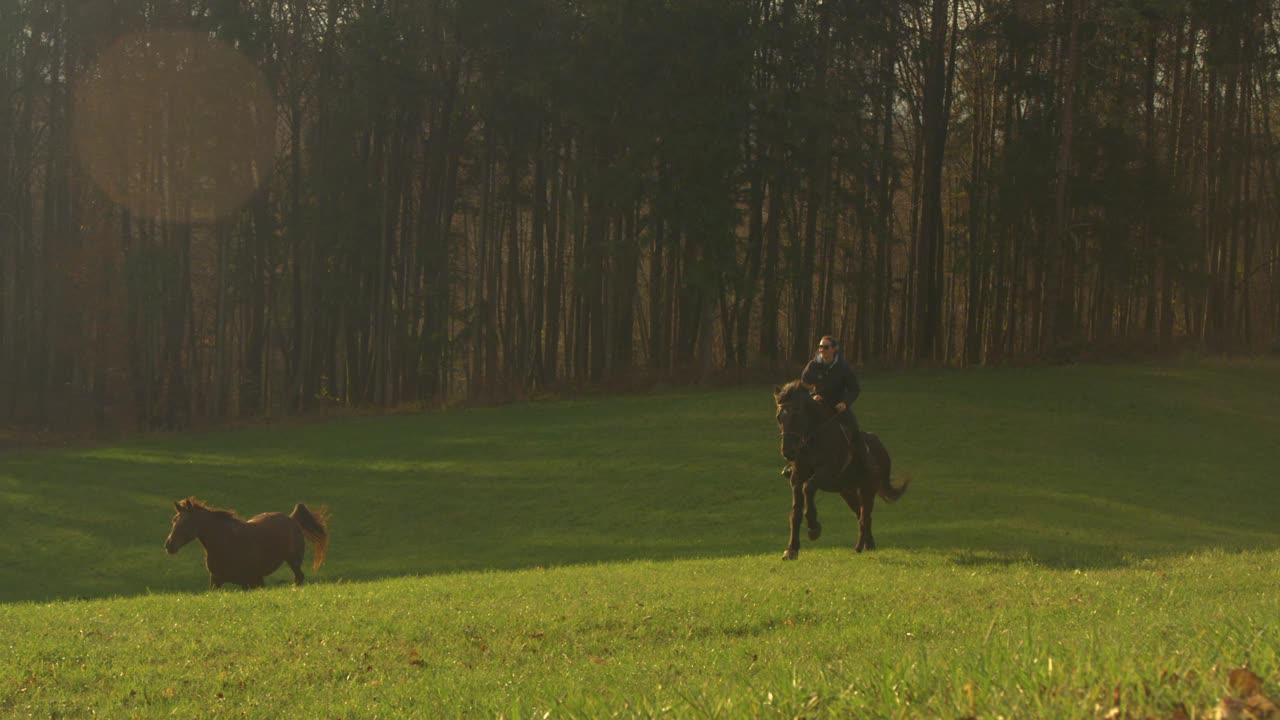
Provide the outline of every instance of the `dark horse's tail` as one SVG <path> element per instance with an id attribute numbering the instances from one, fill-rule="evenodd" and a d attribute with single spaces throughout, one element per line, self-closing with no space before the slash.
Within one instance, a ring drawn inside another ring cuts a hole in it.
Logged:
<path id="1" fill-rule="evenodd" d="M 322 505 L 313 512 L 304 503 L 297 503 L 289 516 L 299 525 L 307 539 L 314 545 L 314 559 L 312 569 L 316 570 L 323 564 L 326 555 L 328 540 L 327 526 L 329 521 L 328 508 Z"/>
<path id="2" fill-rule="evenodd" d="M 877 494 L 887 502 L 895 502 L 904 495 L 911 481 L 910 477 L 905 477 L 902 484 L 896 487 L 892 485 L 891 470 L 891 459 L 886 448 L 875 433 L 864 433 L 868 448 L 877 463 L 882 474 L 881 481 L 878 485 Z"/>
<path id="3" fill-rule="evenodd" d="M 891 479 L 886 475 L 883 483 L 881 483 L 877 494 L 882 498 L 888 502 L 894 502 L 904 495 L 911 481 L 910 477 L 905 477 L 902 484 L 896 487 L 892 485 Z"/>

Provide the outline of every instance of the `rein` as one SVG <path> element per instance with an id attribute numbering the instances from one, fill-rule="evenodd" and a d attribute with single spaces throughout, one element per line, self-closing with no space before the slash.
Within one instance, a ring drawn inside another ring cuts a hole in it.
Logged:
<path id="1" fill-rule="evenodd" d="M 839 412 L 819 423 L 808 435 L 802 435 L 798 432 L 792 431 L 781 431 L 780 435 L 784 438 L 789 435 L 801 437 L 796 450 L 797 454 L 803 451 L 808 445 L 826 426 L 839 418 Z M 848 452 L 844 463 L 837 475 L 842 475 L 852 462 L 852 439 L 842 429 L 840 435 L 845 439 Z"/>
<path id="2" fill-rule="evenodd" d="M 799 451 L 805 448 L 814 437 L 820 432 L 825 429 L 825 426 L 839 418 L 839 414 L 837 413 L 823 421 L 807 435 L 802 435 L 798 432 L 792 431 L 783 431 L 779 434 L 783 437 L 790 435 L 795 436 L 800 436 L 800 443 L 796 449 Z M 845 442 L 849 444 L 848 437 Z"/>

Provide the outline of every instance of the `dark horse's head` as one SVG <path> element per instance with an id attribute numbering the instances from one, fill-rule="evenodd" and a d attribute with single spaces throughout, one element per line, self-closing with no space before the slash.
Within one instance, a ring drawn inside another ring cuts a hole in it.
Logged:
<path id="1" fill-rule="evenodd" d="M 165 548 L 168 553 L 175 554 L 184 546 L 198 536 L 205 520 L 209 517 L 218 514 L 230 515 L 227 511 L 212 510 L 195 498 L 191 497 L 174 502 L 176 513 L 172 520 L 172 529 L 165 542 Z"/>
<path id="2" fill-rule="evenodd" d="M 778 423 L 781 436 L 781 453 L 786 460 L 793 461 L 815 428 L 819 403 L 812 398 L 812 387 L 796 380 L 781 386 L 774 386 L 774 396 L 777 407 L 776 419 Z"/>

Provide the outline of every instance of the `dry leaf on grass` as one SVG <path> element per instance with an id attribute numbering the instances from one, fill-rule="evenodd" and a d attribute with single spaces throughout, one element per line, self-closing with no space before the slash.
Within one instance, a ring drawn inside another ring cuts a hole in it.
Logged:
<path id="1" fill-rule="evenodd" d="M 1280 717 L 1280 708 L 1268 698 L 1260 694 L 1255 693 L 1246 700 L 1246 705 L 1245 710 L 1248 716 L 1256 720 L 1275 720 Z"/>
<path id="2" fill-rule="evenodd" d="M 1239 668 L 1229 673 L 1229 685 L 1236 696 L 1244 697 L 1256 694 L 1261 688 L 1261 678 L 1251 671 L 1245 668 Z"/>
<path id="3" fill-rule="evenodd" d="M 1243 720 L 1244 703 L 1233 697 L 1225 696 L 1218 705 L 1214 709 L 1210 716 L 1214 720 Z"/>
<path id="4" fill-rule="evenodd" d="M 1241 700 L 1230 696 L 1224 697 L 1209 717 L 1213 720 L 1280 720 L 1280 709 L 1269 699 L 1259 694 L 1254 694 L 1246 700 Z"/>

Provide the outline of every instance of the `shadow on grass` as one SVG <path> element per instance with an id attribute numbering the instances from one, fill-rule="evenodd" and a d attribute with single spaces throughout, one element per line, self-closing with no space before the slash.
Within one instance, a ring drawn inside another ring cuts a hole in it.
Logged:
<path id="1" fill-rule="evenodd" d="M 989 512 L 975 512 L 969 521 L 914 524 L 899 536 L 900 547 L 952 551 L 952 562 L 959 566 L 1002 566 L 1028 563 L 1056 570 L 1114 569 L 1158 558 L 1213 549 L 1231 551 L 1280 549 L 1280 541 L 1264 511 L 1235 509 L 1231 512 L 1208 511 L 1169 493 L 1142 493 L 1130 489 L 1125 499 L 1081 489 L 1075 492 L 1050 489 L 1019 487 L 1003 494 L 1003 501 L 989 503 Z"/>
<path id="2" fill-rule="evenodd" d="M 355 581 L 482 570 L 507 570 L 605 562 L 761 555 L 772 561 L 786 543 L 789 494 L 784 483 L 767 478 L 771 462 L 751 486 L 679 483 L 676 469 L 646 467 L 606 476 L 586 473 L 564 479 L 433 469 L 365 471 L 357 480 L 341 481 L 342 465 L 295 465 L 285 481 L 250 464 L 231 467 L 190 462 L 137 464 L 119 460 L 62 458 L 49 469 L 70 481 L 40 483 L 25 493 L 0 480 L 0 494 L 10 508 L 20 500 L 25 510 L 8 518 L 12 533 L 0 567 L 0 602 L 36 601 L 166 592 L 204 592 L 207 586 L 202 549 L 194 543 L 173 557 L 162 550 L 175 499 L 192 493 L 248 516 L 268 510 L 288 511 L 296 501 L 329 505 L 333 511 L 331 558 L 318 574 L 306 570 L 311 582 Z M 1056 491 L 1022 492 L 1015 497 L 969 486 L 939 494 L 929 482 L 917 482 L 896 505 L 877 504 L 876 529 L 880 547 L 950 553 L 958 566 L 997 566 L 1029 563 L 1060 570 L 1117 568 L 1152 558 L 1207 549 L 1274 549 L 1280 546 L 1274 533 L 1240 518 L 1196 513 L 1184 505 L 1157 507 Z M 820 494 L 818 506 L 825 533 L 818 543 L 803 541 L 803 548 L 848 547 L 852 563 L 857 521 L 836 495 Z M 961 519 L 939 509 L 971 504 L 986 507 Z M 285 569 L 268 580 L 271 586 L 290 582 Z M 525 457 L 522 467 L 537 466 L 537 458 Z"/>
<path id="3" fill-rule="evenodd" d="M 623 561 L 752 556 L 774 563 L 786 543 L 791 493 L 777 474 L 776 430 L 769 421 L 766 393 L 533 404 L 498 410 L 345 421 L 301 428 L 195 435 L 94 450 L 24 454 L 0 460 L 0 505 L 7 532 L 0 550 L 0 603 L 167 592 L 205 592 L 202 550 L 194 544 L 172 558 L 162 550 L 176 498 L 194 495 L 247 516 L 270 510 L 288 512 L 295 502 L 330 506 L 333 518 L 330 560 L 310 582 L 363 581 L 405 576 Z M 898 393 L 899 414 L 874 423 L 894 453 L 895 467 L 914 476 L 910 492 L 896 504 L 877 503 L 875 530 L 879 547 L 944 554 L 961 567 L 1031 564 L 1055 570 L 1118 568 L 1158 558 L 1211 549 L 1280 549 L 1270 510 L 1280 499 L 1264 478 L 1272 459 L 1254 451 L 1268 427 L 1222 428 L 1215 443 L 1194 443 L 1202 428 L 1173 421 L 1155 437 L 1112 435 L 1100 439 L 1096 421 L 1029 414 L 1021 389 L 1008 407 L 976 411 L 959 404 L 943 413 L 933 392 Z M 823 539 L 801 547 L 847 547 L 852 561 L 857 522 L 837 495 L 819 494 Z M 270 586 L 289 582 L 287 569 L 268 578 Z M 1118 411 L 1104 405 L 1097 411 L 1112 423 Z M 1079 401 L 1086 410 L 1102 403 Z"/>
<path id="4" fill-rule="evenodd" d="M 235 509 L 245 518 L 264 511 L 288 512 L 295 502 L 329 506 L 332 513 L 330 558 L 317 574 L 306 568 L 309 581 L 362 580 L 480 570 L 503 570 L 625 560 L 731 555 L 769 547 L 745 542 L 737 518 L 746 497 L 726 495 L 736 507 L 708 507 L 713 499 L 696 493 L 652 492 L 646 473 L 665 475 L 675 470 L 638 469 L 612 476 L 588 471 L 563 481 L 542 474 L 482 473 L 453 468 L 453 461 L 433 461 L 413 470 L 366 470 L 354 475 L 342 464 L 296 464 L 287 472 L 204 463 L 48 458 L 41 471 L 63 478 L 56 482 L 31 477 L 12 464 L 0 471 L 0 504 L 21 510 L 6 517 L 8 539 L 0 553 L 0 602 L 37 601 L 207 589 L 202 548 L 194 542 L 172 557 L 162 549 L 176 499 L 194 494 L 215 506 Z M 268 579 L 269 584 L 289 582 L 284 568 Z M 524 468 L 537 466 L 536 460 L 525 458 Z"/>

